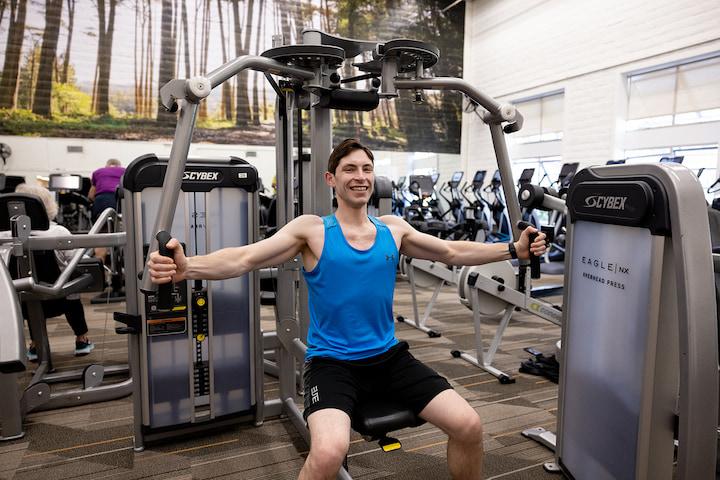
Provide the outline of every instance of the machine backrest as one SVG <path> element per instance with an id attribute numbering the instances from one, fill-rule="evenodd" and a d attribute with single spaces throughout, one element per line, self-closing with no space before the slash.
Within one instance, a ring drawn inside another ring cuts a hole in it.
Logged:
<path id="1" fill-rule="evenodd" d="M 32 231 L 49 230 L 49 220 L 44 206 L 41 200 L 33 195 L 20 193 L 0 194 L 0 231 L 11 231 L 11 217 L 18 215 L 26 215 L 30 218 Z M 41 282 L 54 283 L 60 274 L 55 254 L 53 250 L 33 251 L 33 261 L 36 270 L 35 278 Z M 14 279 L 28 275 L 24 272 L 18 272 L 15 257 L 11 257 L 8 269 Z"/>

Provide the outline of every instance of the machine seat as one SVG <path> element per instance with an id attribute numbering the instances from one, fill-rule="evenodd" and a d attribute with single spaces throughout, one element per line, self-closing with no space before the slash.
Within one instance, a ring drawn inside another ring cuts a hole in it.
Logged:
<path id="1" fill-rule="evenodd" d="M 396 439 L 387 436 L 388 432 L 399 430 L 405 428 L 421 426 L 425 421 L 420 418 L 409 409 L 398 403 L 383 401 L 373 401 L 359 404 L 352 419 L 352 428 L 368 440 L 377 440 L 385 452 L 401 448 L 400 442 Z"/>

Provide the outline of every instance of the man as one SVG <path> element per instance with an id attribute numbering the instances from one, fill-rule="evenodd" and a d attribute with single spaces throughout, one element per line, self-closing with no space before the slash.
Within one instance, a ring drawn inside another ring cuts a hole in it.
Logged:
<path id="1" fill-rule="evenodd" d="M 305 416 L 311 436 L 311 450 L 298 478 L 304 480 L 334 479 L 348 450 L 352 411 L 358 400 L 377 393 L 408 405 L 421 417 L 444 431 L 449 437 L 447 451 L 448 465 L 453 478 L 478 480 L 482 475 L 482 428 L 479 416 L 443 377 L 412 357 L 405 342 L 395 340 L 392 310 L 396 267 L 400 252 L 412 257 L 441 261 L 453 265 L 473 265 L 510 259 L 512 250 L 521 258 L 545 253 L 545 240 L 542 234 L 530 245 L 529 234 L 536 231 L 529 227 L 515 244 L 488 244 L 443 240 L 418 232 L 402 219 L 394 216 L 368 217 L 367 206 L 374 184 L 373 153 L 354 139 L 347 139 L 331 152 L 325 179 L 328 186 L 335 189 L 338 207 L 334 215 L 322 218 L 312 215 L 303 215 L 293 220 L 268 239 L 246 246 L 223 249 L 204 256 L 185 257 L 176 238 L 166 244 L 173 252 L 173 259 L 152 253 L 148 262 L 150 276 L 156 284 L 187 279 L 224 279 L 242 275 L 252 270 L 283 263 L 301 253 L 309 295 L 310 320 L 305 375 Z"/>

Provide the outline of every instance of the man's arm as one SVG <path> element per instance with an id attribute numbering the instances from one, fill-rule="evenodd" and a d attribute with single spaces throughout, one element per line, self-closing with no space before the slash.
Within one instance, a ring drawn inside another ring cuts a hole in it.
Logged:
<path id="1" fill-rule="evenodd" d="M 322 227 L 322 218 L 310 215 L 303 215 L 291 221 L 269 238 L 246 246 L 225 248 L 206 255 L 186 257 L 177 239 L 172 239 L 166 244 L 173 252 L 173 258 L 161 256 L 158 252 L 152 252 L 148 261 L 149 271 L 153 282 L 160 284 L 172 281 L 176 282 L 186 279 L 220 280 L 240 276 L 250 271 L 269 266 L 281 264 L 295 257 L 307 244 L 308 235 L 318 226 Z"/>
<path id="2" fill-rule="evenodd" d="M 380 219 L 401 235 L 400 252 L 410 257 L 438 261 L 451 265 L 477 265 L 511 259 L 507 243 L 484 243 L 468 241 L 452 241 L 444 240 L 420 232 L 411 227 L 405 220 L 394 216 L 385 216 Z M 521 238 L 514 244 L 520 259 L 528 259 L 532 253 L 538 256 L 544 254 L 546 247 L 544 234 L 540 233 L 531 246 L 529 239 L 529 234 L 537 232 L 533 227 L 529 227 L 522 232 Z"/>

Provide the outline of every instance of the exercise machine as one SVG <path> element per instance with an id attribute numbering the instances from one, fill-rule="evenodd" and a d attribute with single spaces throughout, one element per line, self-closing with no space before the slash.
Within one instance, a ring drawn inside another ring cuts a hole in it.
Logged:
<path id="1" fill-rule="evenodd" d="M 237 278 L 220 281 L 183 281 L 173 285 L 167 296 L 145 294 L 138 289 L 138 273 L 142 271 L 151 239 L 152 223 L 162 207 L 161 188 L 168 169 L 167 161 L 150 154 L 134 160 L 127 168 L 122 181 L 125 222 L 127 235 L 126 260 L 127 313 L 115 313 L 115 319 L 125 325 L 116 331 L 128 335 L 130 365 L 133 379 L 134 445 L 135 451 L 142 451 L 148 442 L 170 438 L 222 425 L 245 422 L 260 424 L 263 418 L 263 378 L 262 337 L 259 324 L 258 279 L 255 272 Z M 172 223 L 173 235 L 181 241 L 187 255 L 199 255 L 230 246 L 238 246 L 254 242 L 258 234 L 258 178 L 256 169 L 237 157 L 224 161 L 190 160 L 186 162 Z"/>
<path id="2" fill-rule="evenodd" d="M 123 245 L 125 241 L 125 233 L 98 234 L 106 218 L 115 214 L 114 210 L 108 209 L 102 213 L 87 235 L 51 236 L 31 236 L 31 231 L 48 230 L 49 220 L 41 200 L 33 195 L 15 193 L 0 195 L 0 231 L 11 231 L 11 237 L 0 240 L 0 293 L 5 299 L 3 306 L 7 311 L 1 316 L 3 336 L 0 346 L 0 420 L 3 434 L 0 440 L 12 440 L 25 436 L 22 427 L 24 416 L 30 412 L 75 406 L 121 398 L 132 392 L 132 379 L 128 378 L 119 382 L 102 384 L 106 376 L 128 374 L 128 367 L 121 365 L 107 366 L 92 363 L 80 370 L 56 371 L 53 365 L 43 309 L 41 302 L 61 298 L 84 291 L 96 291 L 103 286 L 103 267 L 94 259 L 82 259 L 86 248 Z M 38 351 L 38 365 L 30 381 L 21 390 L 19 377 L 25 370 L 25 342 L 20 301 L 26 305 L 29 326 Z M 56 262 L 55 250 L 69 250 L 78 249 L 61 272 Z M 53 390 L 53 384 L 81 381 L 83 386 Z"/>
<path id="3" fill-rule="evenodd" d="M 280 42 L 260 56 L 239 57 L 203 76 L 172 80 L 160 89 L 161 102 L 169 111 L 178 111 L 178 122 L 154 221 L 145 238 L 150 243 L 149 251 L 158 250 L 157 233 L 173 230 L 173 222 L 186 168 L 186 160 L 199 103 L 216 87 L 247 68 L 263 72 L 276 93 L 277 211 L 279 228 L 290 221 L 294 215 L 293 124 L 298 109 L 309 110 L 311 157 L 309 174 L 302 182 L 303 212 L 325 215 L 332 213 L 332 197 L 323 180 L 326 163 L 332 148 L 331 109 L 366 111 L 376 109 L 381 98 L 397 98 L 399 89 L 414 91 L 420 96 L 422 90 L 453 90 L 466 94 L 475 107 L 483 109 L 482 119 L 489 125 L 501 171 L 501 182 L 514 198 L 515 193 L 504 134 L 520 130 L 523 118 L 512 105 L 499 103 L 461 79 L 426 76 L 426 70 L 437 63 L 439 52 L 433 45 L 418 41 L 401 39 L 384 42 L 360 41 L 333 36 L 317 30 L 304 30 L 301 45 L 284 45 Z M 265 405 L 263 415 L 256 414 L 258 419 L 282 413 L 287 415 L 304 439 L 309 441 L 309 433 L 296 402 L 297 366 L 302 364 L 304 357 L 303 332 L 308 322 L 306 285 L 299 281 L 299 293 L 295 286 L 299 277 L 300 261 L 296 259 L 278 266 L 276 306 L 276 331 L 274 336 L 263 334 L 263 346 L 277 349 L 276 359 L 280 378 L 280 397 L 275 404 Z M 362 434 L 376 437 L 384 432 L 418 424 L 418 419 L 407 409 L 388 402 L 382 403 L 391 409 L 361 408 L 353 421 L 353 427 Z M 370 60 L 355 65 L 364 75 L 343 79 L 338 72 L 344 61 L 365 54 Z M 144 271 L 141 289 L 148 293 L 142 303 L 156 296 L 158 289 Z M 367 90 L 343 88 L 341 84 L 362 80 L 369 80 Z M 510 205 L 512 216 L 520 217 L 516 199 Z M 351 478 L 344 468 L 339 474 L 339 478 Z M 369 432 L 368 425 L 374 425 L 373 432 Z M 303 144 L 298 144 L 298 151 L 302 152 Z"/>
<path id="4" fill-rule="evenodd" d="M 562 338 L 562 355 L 558 404 L 557 436 L 539 427 L 522 432 L 555 450 L 556 460 L 545 468 L 562 471 L 571 478 L 616 479 L 694 479 L 715 478 L 718 410 L 718 337 L 711 247 L 707 211 L 702 189 L 690 169 L 670 163 L 587 168 L 576 175 L 567 196 L 569 216 Z"/>
<path id="5" fill-rule="evenodd" d="M 62 173 L 54 173 L 49 175 L 48 180 L 48 190 L 56 192 L 59 209 L 56 219 L 57 223 L 64 226 L 73 233 L 86 233 L 92 225 L 91 216 L 91 203 L 87 196 L 83 194 L 83 179 L 82 175 Z"/>

